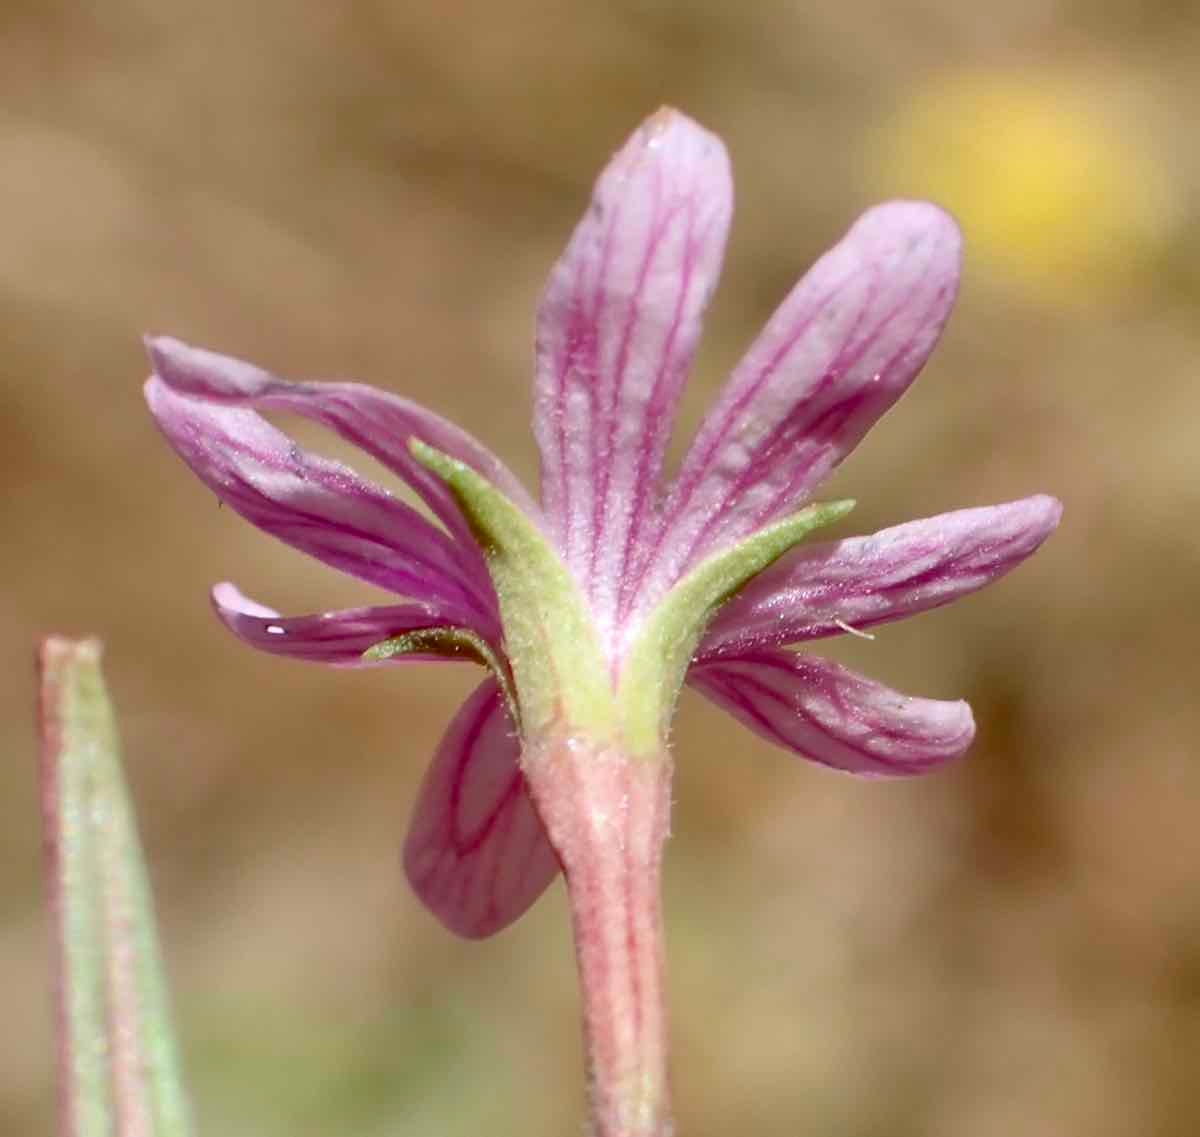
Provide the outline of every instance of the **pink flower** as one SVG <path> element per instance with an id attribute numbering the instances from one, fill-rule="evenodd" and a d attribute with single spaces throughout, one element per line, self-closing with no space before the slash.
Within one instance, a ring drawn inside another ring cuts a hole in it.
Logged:
<path id="1" fill-rule="evenodd" d="M 492 670 L 453 719 L 431 763 L 405 846 L 404 865 L 417 893 L 450 929 L 485 937 L 518 918 L 565 866 L 570 887 L 619 844 L 653 877 L 653 895 L 622 899 L 657 925 L 657 854 L 666 831 L 667 725 L 682 678 L 761 735 L 801 756 L 857 775 L 919 774 L 964 753 L 975 731 L 968 705 L 903 695 L 807 651 L 809 641 L 891 621 L 950 602 L 998 578 L 1032 553 L 1057 525 L 1062 507 L 1050 496 L 945 514 L 862 536 L 791 548 L 806 531 L 845 512 L 848 504 L 796 513 L 914 379 L 937 341 L 956 294 L 961 240 L 953 220 L 931 204 L 896 202 L 870 209 L 789 294 L 722 389 L 673 479 L 664 478 L 664 455 L 707 305 L 719 275 L 733 203 L 729 164 L 720 141 L 680 114 L 663 110 L 640 128 L 599 177 L 590 207 L 550 276 L 537 318 L 533 427 L 543 460 L 541 506 L 482 444 L 429 410 L 387 393 L 350 383 L 289 383 L 251 365 L 161 337 L 148 342 L 155 372 L 145 388 L 152 413 L 174 449 L 224 502 L 258 527 L 339 569 L 404 597 L 398 604 L 286 618 L 221 583 L 212 592 L 217 613 L 233 634 L 260 650 L 343 667 L 454 657 L 486 663 Z M 439 525 L 340 464 L 307 453 L 258 413 L 287 412 L 322 423 L 384 464 L 426 503 Z M 586 988 L 589 915 L 583 898 L 573 904 Z M 646 782 L 644 815 L 613 821 L 608 805 L 639 815 L 639 778 Z M 626 1120 L 599 1132 L 658 1132 Z"/>

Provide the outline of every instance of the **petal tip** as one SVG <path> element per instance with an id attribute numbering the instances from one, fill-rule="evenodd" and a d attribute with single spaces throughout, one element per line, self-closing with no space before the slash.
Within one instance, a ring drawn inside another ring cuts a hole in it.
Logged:
<path id="1" fill-rule="evenodd" d="M 655 139 L 663 136 L 673 130 L 699 131 L 703 130 L 694 119 L 669 104 L 663 104 L 640 124 L 638 132 L 651 142 Z"/>
<path id="2" fill-rule="evenodd" d="M 280 613 L 273 609 L 252 600 L 243 594 L 232 582 L 226 581 L 215 584 L 210 591 L 210 601 L 219 618 L 227 622 L 229 618 L 241 615 L 272 619 L 280 617 Z"/>
<path id="3" fill-rule="evenodd" d="M 954 216 L 940 205 L 924 200 L 900 200 L 881 203 L 864 211 L 851 231 L 879 250 L 893 249 L 903 254 L 922 252 L 956 282 L 961 268 L 963 239 L 960 226 Z"/>
<path id="4" fill-rule="evenodd" d="M 237 400 L 256 397 L 270 381 L 270 376 L 255 365 L 212 351 L 191 345 L 170 336 L 148 335 L 143 340 L 155 372 L 167 386 L 182 394 L 209 400 Z"/>
<path id="5" fill-rule="evenodd" d="M 915 697 L 911 699 L 910 709 L 912 725 L 924 735 L 926 742 L 926 753 L 916 759 L 900 763 L 882 774 L 887 777 L 920 775 L 964 758 L 976 738 L 977 728 L 972 706 L 965 700 L 943 700 Z"/>
<path id="6" fill-rule="evenodd" d="M 666 130 L 676 123 L 695 125 L 693 119 L 669 104 L 663 104 L 644 121 L 642 128 L 652 132 Z"/>
<path id="7" fill-rule="evenodd" d="M 1024 555 L 1028 555 L 1041 546 L 1058 528 L 1064 512 L 1063 503 L 1056 497 L 1046 494 L 1037 494 L 1013 503 L 1007 507 L 997 507 L 998 510 L 1006 510 L 1013 536 L 1026 550 Z"/>
<path id="8" fill-rule="evenodd" d="M 903 772 L 920 773 L 959 759 L 965 755 L 975 739 L 977 728 L 972 706 L 965 700 L 945 700 L 914 696 L 907 698 L 906 717 L 912 727 L 925 737 L 927 748 L 926 756 L 911 764 L 911 769 Z"/>
<path id="9" fill-rule="evenodd" d="M 1038 494 L 1029 499 L 1042 523 L 1047 536 L 1056 530 L 1061 522 L 1064 510 L 1063 502 L 1055 496 L 1044 494 Z"/>
<path id="10" fill-rule="evenodd" d="M 951 727 L 950 736 L 952 740 L 950 758 L 960 757 L 967 751 L 974 740 L 977 730 L 977 726 L 972 707 L 966 700 L 958 700 L 947 703 L 947 726 Z"/>
<path id="11" fill-rule="evenodd" d="M 176 338 L 159 332 L 145 332 L 142 337 L 143 344 L 149 356 L 153 358 L 157 351 L 169 351 L 175 346 L 187 346 Z"/>
<path id="12" fill-rule="evenodd" d="M 630 167 L 625 163 L 639 163 L 647 159 L 684 168 L 698 162 L 698 169 L 704 171 L 710 189 L 719 190 L 722 199 L 732 194 L 726 183 L 732 180 L 728 155 L 721 138 L 681 111 L 671 106 L 662 106 L 641 123 L 619 152 L 613 164 L 618 171 L 627 172 Z"/>
<path id="13" fill-rule="evenodd" d="M 401 857 L 402 869 L 409 886 L 428 912 L 432 914 L 441 926 L 458 938 L 476 942 L 490 938 L 505 927 L 509 921 L 496 919 L 491 913 L 481 916 L 477 913 L 463 910 L 451 903 L 447 903 L 435 887 L 438 882 L 430 880 L 430 867 L 426 862 L 426 850 L 412 842 L 411 838 L 405 842 Z"/>
<path id="14" fill-rule="evenodd" d="M 164 378 L 183 363 L 189 353 L 194 350 L 189 345 L 174 337 L 156 333 L 148 333 L 143 336 L 143 346 L 156 373 Z"/>
<path id="15" fill-rule="evenodd" d="M 175 449 L 179 451 L 179 439 L 184 430 L 183 423 L 193 419 L 198 409 L 194 399 L 189 399 L 189 392 L 177 390 L 167 382 L 157 369 L 143 383 L 143 395 L 149 412 L 160 430 Z"/>
<path id="16" fill-rule="evenodd" d="M 863 213 L 860 220 L 868 220 L 874 224 L 910 231 L 928 231 L 941 233 L 954 238 L 961 236 L 961 229 L 954 215 L 947 209 L 931 201 L 923 199 L 892 199 L 872 206 Z"/>

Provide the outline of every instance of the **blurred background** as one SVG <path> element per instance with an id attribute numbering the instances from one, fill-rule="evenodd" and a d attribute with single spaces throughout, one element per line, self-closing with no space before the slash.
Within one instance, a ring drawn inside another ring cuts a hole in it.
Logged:
<path id="1" fill-rule="evenodd" d="M 227 1137 L 377 1137 L 579 1133 L 583 1110 L 573 967 L 561 890 L 493 942 L 456 942 L 421 909 L 399 875 L 398 845 L 427 755 L 476 675 L 454 668 L 338 673 L 257 656 L 228 637 L 208 612 L 207 586 L 227 576 L 286 612 L 369 600 L 369 592 L 263 537 L 215 503 L 160 441 L 141 403 L 143 330 L 166 331 L 303 378 L 353 376 L 425 401 L 482 436 L 531 482 L 537 470 L 528 422 L 532 313 L 542 284 L 609 153 L 659 103 L 678 105 L 724 136 L 735 160 L 739 203 L 728 261 L 682 419 L 685 435 L 757 329 L 799 274 L 871 201 L 927 195 L 958 213 L 968 241 L 964 292 L 944 343 L 914 389 L 838 475 L 833 492 L 859 498 L 854 530 L 1049 490 L 1066 501 L 1065 526 L 1036 559 L 987 593 L 832 651 L 913 693 L 971 699 L 980 727 L 970 758 L 912 784 L 859 783 L 777 753 L 696 697 L 685 697 L 677 725 L 677 805 L 665 885 L 681 1137 L 1000 1137 L 1191 1137 L 1200 1127 L 1200 783 L 1196 648 L 1200 286 L 1200 20 L 1179 0 L 947 0 L 515 2 L 4 0 L 0 18 L 0 516 L 3 533 L 0 668 L 0 1133 L 52 1132 L 52 1066 L 31 721 L 33 640 L 48 630 L 102 635 L 153 872 L 202 1132 Z"/>

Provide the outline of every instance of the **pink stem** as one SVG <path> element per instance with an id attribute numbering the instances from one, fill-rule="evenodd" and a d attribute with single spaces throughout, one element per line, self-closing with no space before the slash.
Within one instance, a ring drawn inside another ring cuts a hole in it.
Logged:
<path id="1" fill-rule="evenodd" d="M 669 1137 L 672 1132 L 667 1069 L 668 1039 L 660 892 L 662 850 L 668 827 L 671 763 L 667 754 L 635 759 L 610 746 L 597 746 L 581 738 L 558 738 L 527 753 L 526 772 L 532 796 L 564 868 L 571 910 L 581 991 L 593 1137 Z"/>

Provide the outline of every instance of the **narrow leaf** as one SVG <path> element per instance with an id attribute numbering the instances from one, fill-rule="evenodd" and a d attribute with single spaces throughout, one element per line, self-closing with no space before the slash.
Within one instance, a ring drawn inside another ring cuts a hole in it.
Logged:
<path id="1" fill-rule="evenodd" d="M 63 1137 L 189 1137 L 192 1128 L 169 1019 L 168 1003 L 154 924 L 153 906 L 130 801 L 122 776 L 114 718 L 100 669 L 101 646 L 96 640 L 75 641 L 54 637 L 44 641 L 39 649 L 41 777 L 49 899 L 55 935 L 60 1077 L 60 1131 Z"/>

